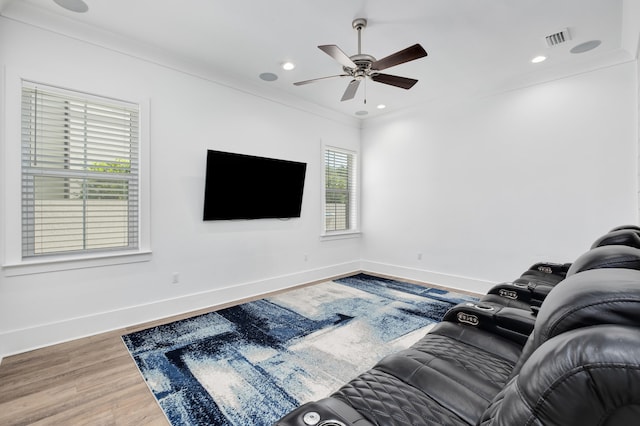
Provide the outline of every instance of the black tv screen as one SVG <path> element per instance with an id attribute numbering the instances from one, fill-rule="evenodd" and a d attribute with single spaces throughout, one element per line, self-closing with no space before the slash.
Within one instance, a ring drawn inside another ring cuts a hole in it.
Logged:
<path id="1" fill-rule="evenodd" d="M 300 217 L 306 169 L 306 163 L 239 154 L 212 150 L 208 150 L 206 170 L 203 220 L 253 219 L 268 218 L 287 218 Z"/>

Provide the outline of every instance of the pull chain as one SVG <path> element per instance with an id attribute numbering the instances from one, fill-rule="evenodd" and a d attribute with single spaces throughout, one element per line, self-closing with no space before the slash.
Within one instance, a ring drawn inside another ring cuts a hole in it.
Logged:
<path id="1" fill-rule="evenodd" d="M 366 105 L 367 101 L 367 80 L 365 77 L 364 82 L 364 105 Z"/>

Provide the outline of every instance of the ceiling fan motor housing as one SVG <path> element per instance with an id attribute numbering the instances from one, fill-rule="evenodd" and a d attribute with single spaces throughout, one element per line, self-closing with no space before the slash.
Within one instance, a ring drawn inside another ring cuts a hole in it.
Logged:
<path id="1" fill-rule="evenodd" d="M 357 54 L 350 57 L 351 60 L 356 64 L 356 68 L 343 67 L 344 72 L 356 78 L 361 79 L 371 74 L 372 68 L 372 64 L 377 60 L 373 56 L 365 54 Z"/>

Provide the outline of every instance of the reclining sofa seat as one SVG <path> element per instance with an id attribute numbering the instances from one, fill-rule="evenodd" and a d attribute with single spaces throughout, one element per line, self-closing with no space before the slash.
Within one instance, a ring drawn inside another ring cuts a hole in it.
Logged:
<path id="1" fill-rule="evenodd" d="M 482 299 L 483 301 L 519 309 L 529 310 L 531 306 L 539 307 L 553 287 L 568 276 L 568 272 L 571 268 L 571 263 L 560 264 L 556 263 L 540 262 L 533 265 L 518 278 L 512 282 L 498 284 L 491 288 Z M 608 233 L 599 238 L 591 245 L 590 249 L 611 245 L 622 245 L 640 249 L 640 227 L 633 225 L 625 225 L 614 228 Z"/>
<path id="2" fill-rule="evenodd" d="M 526 284 L 530 283 L 543 285 L 554 286 L 565 278 L 570 267 L 571 263 L 538 262 L 525 271 L 518 279 L 514 280 L 514 283 L 519 283 Z M 591 249 L 607 245 L 626 245 L 631 247 L 640 248 L 640 227 L 633 225 L 623 225 L 611 229 L 608 233 L 600 237 L 591 245 Z"/>
<path id="3" fill-rule="evenodd" d="M 494 300 L 487 296 L 483 297 L 479 302 L 468 302 L 462 303 L 448 310 L 444 316 L 443 321 L 459 322 L 465 324 L 470 324 L 476 327 L 507 338 L 523 345 L 533 330 L 536 315 L 540 308 L 532 306 L 527 309 L 516 308 L 492 301 Z M 638 255 L 640 250 L 627 246 L 602 246 L 591 250 L 578 258 L 571 266 L 567 273 L 568 277 L 589 270 L 615 268 L 640 270 L 640 259 Z"/>
<path id="4" fill-rule="evenodd" d="M 632 269 L 605 269 L 588 270 L 568 279 L 570 285 L 559 285 L 541 307 L 534 330 L 524 347 L 520 358 L 512 373 L 512 379 L 496 397 L 481 419 L 480 425 L 515 425 L 524 424 L 561 425 L 618 425 L 639 423 L 640 417 L 640 306 L 640 271 Z"/>
<path id="5" fill-rule="evenodd" d="M 555 287 L 540 309 L 533 332 L 523 347 L 507 339 L 483 330 L 459 323 L 443 322 L 410 348 L 384 358 L 370 370 L 352 380 L 328 398 L 306 404 L 281 419 L 276 426 L 328 426 L 472 425 L 495 426 L 534 425 L 582 426 L 595 425 L 631 425 L 640 418 L 640 271 L 631 269 L 607 268 L 585 271 L 571 276 Z M 640 250 L 613 246 L 600 251 L 601 256 L 610 257 L 620 249 L 627 265 L 640 265 Z M 574 263 L 597 264 L 598 254 L 590 251 Z"/>

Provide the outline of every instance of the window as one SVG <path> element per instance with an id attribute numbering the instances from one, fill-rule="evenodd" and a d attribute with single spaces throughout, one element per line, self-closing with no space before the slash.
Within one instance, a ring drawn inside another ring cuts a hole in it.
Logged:
<path id="1" fill-rule="evenodd" d="M 356 153 L 332 148 L 324 148 L 324 234 L 351 232 L 355 232 L 357 228 L 357 206 Z"/>
<path id="2" fill-rule="evenodd" d="M 139 242 L 138 218 L 139 206 L 138 198 L 139 186 L 138 167 L 139 109 L 137 105 L 36 84 L 23 81 L 21 102 L 22 134 L 22 170 L 22 259 L 53 254 L 75 254 L 110 250 L 137 249 Z"/>

